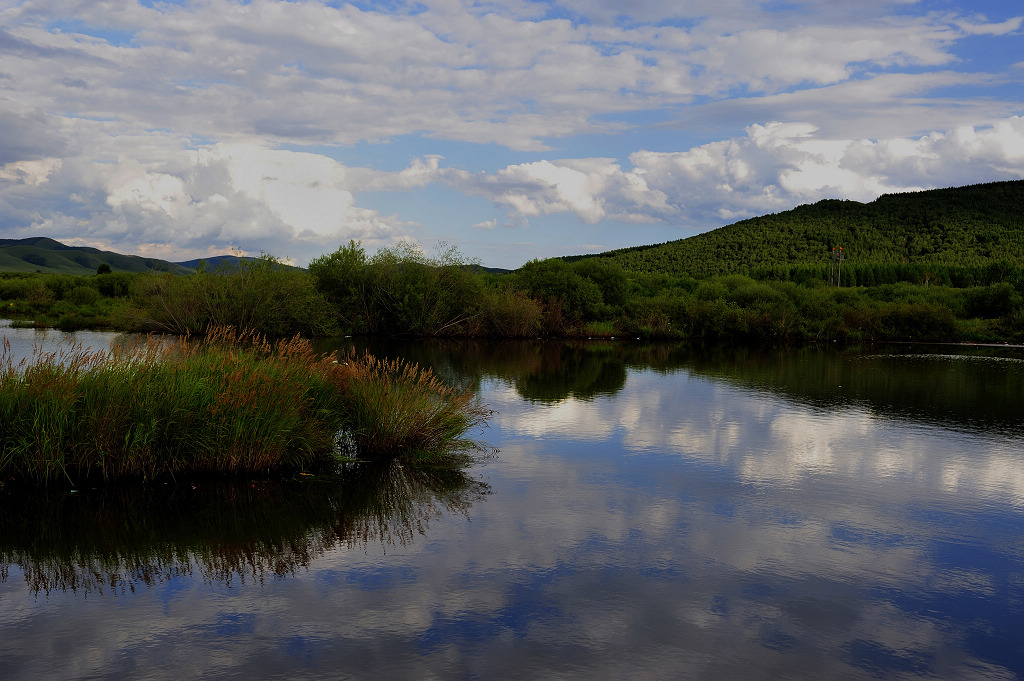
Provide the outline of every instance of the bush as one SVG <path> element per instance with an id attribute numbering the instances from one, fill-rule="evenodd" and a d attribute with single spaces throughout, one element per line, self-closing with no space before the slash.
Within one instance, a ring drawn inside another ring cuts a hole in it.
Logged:
<path id="1" fill-rule="evenodd" d="M 89 328 L 92 324 L 91 320 L 81 315 L 70 313 L 60 315 L 54 326 L 58 329 L 65 332 L 72 332 L 87 328 Z"/>
<path id="2" fill-rule="evenodd" d="M 979 318 L 992 319 L 1003 317 L 1010 314 L 1014 307 L 1015 290 L 1009 283 L 1001 283 L 983 287 L 977 287 L 965 290 L 965 312 L 970 316 Z"/>
<path id="3" fill-rule="evenodd" d="M 567 263 L 560 259 L 549 259 L 543 261 L 535 260 L 526 264 L 515 273 L 513 281 L 520 288 L 544 304 L 544 329 L 550 334 L 560 334 L 582 325 L 583 321 L 597 318 L 603 306 L 602 293 L 597 284 L 579 274 Z"/>
<path id="4" fill-rule="evenodd" d="M 349 358 L 350 378 L 346 383 L 346 426 L 361 455 L 373 457 L 388 457 L 401 454 L 419 459 L 428 458 L 437 460 L 452 461 L 465 456 L 467 451 L 480 448 L 475 442 L 464 437 L 469 430 L 483 426 L 492 412 L 484 406 L 474 404 L 472 393 L 446 386 L 428 370 L 402 360 L 383 361 L 368 355 L 358 359 Z"/>
<path id="5" fill-rule="evenodd" d="M 76 305 L 93 305 L 100 299 L 100 293 L 97 289 L 90 286 L 84 286 L 80 285 L 70 289 L 64 297 L 64 299 Z"/>
<path id="6" fill-rule="evenodd" d="M 336 328 L 334 317 L 326 300 L 316 289 L 314 281 L 305 271 L 285 266 L 272 257 L 265 255 L 259 258 L 241 262 L 236 269 L 224 269 L 212 272 L 202 269 L 190 275 L 150 275 L 138 281 L 135 304 L 140 310 L 137 330 L 167 332 L 178 334 L 201 334 L 207 327 L 227 327 L 258 332 L 274 338 L 288 337 L 298 333 L 310 336 L 330 335 Z"/>
<path id="7" fill-rule="evenodd" d="M 95 286 L 103 296 L 114 298 L 125 297 L 131 295 L 133 283 L 140 275 L 123 272 L 101 274 L 94 278 Z"/>
<path id="8" fill-rule="evenodd" d="M 508 338 L 533 337 L 540 334 L 543 314 L 541 306 L 522 291 L 505 286 L 485 293 L 481 301 L 481 311 L 483 318 L 483 329 L 485 334 Z"/>
<path id="9" fill-rule="evenodd" d="M 482 284 L 480 277 L 470 270 L 474 264 L 463 257 L 456 248 L 440 244 L 439 253 L 432 258 L 428 257 L 414 244 L 402 243 L 390 249 L 380 249 L 370 261 L 367 270 L 367 294 L 370 300 L 369 330 L 391 334 L 412 334 L 424 336 L 459 335 L 480 315 Z"/>
<path id="10" fill-rule="evenodd" d="M 888 338 L 902 340 L 921 340 L 948 341 L 957 339 L 957 327 L 955 318 L 951 310 L 933 303 L 912 302 L 914 303 L 894 303 L 882 309 L 880 322 Z"/>
<path id="11" fill-rule="evenodd" d="M 618 263 L 602 258 L 585 258 L 572 264 L 573 271 L 597 285 L 600 291 L 604 303 L 609 306 L 618 307 L 625 303 L 629 292 L 629 283 L 625 272 Z"/>

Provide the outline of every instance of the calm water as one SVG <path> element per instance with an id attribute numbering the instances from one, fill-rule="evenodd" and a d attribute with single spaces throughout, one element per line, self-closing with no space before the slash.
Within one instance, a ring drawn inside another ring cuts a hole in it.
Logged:
<path id="1" fill-rule="evenodd" d="M 358 467 L 337 479 L 163 485 L 156 489 L 55 491 L 6 497 L 0 508 L 0 667 L 1 678 L 306 678 L 469 679 L 872 678 L 1013 679 L 1024 675 L 1024 360 L 1014 349 L 966 351 L 877 348 L 858 352 L 701 350 L 629 343 L 537 344 L 422 344 L 372 348 L 376 354 L 408 356 L 432 366 L 449 380 L 476 385 L 482 399 L 498 412 L 480 438 L 501 451 L 465 473 Z"/>

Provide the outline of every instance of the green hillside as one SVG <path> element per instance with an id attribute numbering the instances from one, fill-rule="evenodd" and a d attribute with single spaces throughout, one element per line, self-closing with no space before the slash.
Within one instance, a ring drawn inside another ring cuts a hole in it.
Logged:
<path id="1" fill-rule="evenodd" d="M 918 274 L 930 272 L 957 285 L 969 285 L 993 268 L 1015 268 L 1024 263 L 1024 180 L 882 196 L 867 205 L 855 201 L 825 200 L 776 214 L 753 218 L 688 238 L 659 245 L 623 249 L 590 256 L 570 256 L 569 262 L 590 257 L 610 258 L 628 271 L 668 273 L 702 278 L 736 272 L 760 278 L 802 279 L 827 273 L 831 248 L 841 246 L 846 259 L 842 267 L 869 285 L 877 273 Z"/>
<path id="2" fill-rule="evenodd" d="M 72 247 L 46 237 L 35 237 L 23 239 L 0 239 L 0 272 L 38 272 L 56 274 L 95 274 L 100 264 L 107 263 L 114 271 L 133 272 L 153 272 L 168 271 L 186 274 L 190 269 L 181 265 L 158 259 L 120 254 L 88 247 Z"/>

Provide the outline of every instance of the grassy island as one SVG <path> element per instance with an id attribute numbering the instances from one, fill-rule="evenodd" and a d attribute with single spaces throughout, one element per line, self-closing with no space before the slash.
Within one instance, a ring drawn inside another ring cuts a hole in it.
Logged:
<path id="1" fill-rule="evenodd" d="M 443 385 L 430 371 L 405 362 L 316 354 L 308 341 L 297 337 L 272 343 L 259 336 L 223 328 L 210 331 L 201 341 L 186 336 L 169 341 L 151 337 L 132 346 L 96 352 L 72 344 L 15 365 L 5 341 L 0 361 L 0 476 L 34 481 L 134 478 L 150 479 L 164 475 L 218 473 L 238 474 L 280 470 L 303 470 L 332 464 L 345 457 L 384 459 L 402 457 L 441 462 L 464 462 L 476 445 L 466 434 L 485 423 L 491 412 L 475 402 L 472 394 Z"/>

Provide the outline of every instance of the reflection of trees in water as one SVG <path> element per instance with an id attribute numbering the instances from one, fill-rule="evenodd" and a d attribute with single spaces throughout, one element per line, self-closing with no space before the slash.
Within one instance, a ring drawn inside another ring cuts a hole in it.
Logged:
<path id="1" fill-rule="evenodd" d="M 695 355 L 687 368 L 691 372 L 744 387 L 767 391 L 817 408 L 830 409 L 856 405 L 883 416 L 966 430 L 1021 436 L 1021 410 L 1024 405 L 1024 360 L 1008 356 L 1007 350 L 927 347 L 937 353 L 921 354 L 920 349 L 898 346 L 877 346 L 871 352 L 860 350 L 841 352 L 810 348 L 764 351 L 745 349 Z"/>
<path id="2" fill-rule="evenodd" d="M 587 401 L 601 395 L 612 395 L 622 390 L 626 381 L 626 367 L 622 357 L 612 343 L 546 345 L 542 347 L 542 359 L 538 369 L 514 381 L 516 392 L 527 400 L 542 402 L 556 402 L 570 397 Z"/>
<path id="3" fill-rule="evenodd" d="M 883 345 L 867 349 L 776 348 L 767 349 L 686 343 L 652 343 L 621 339 L 613 341 L 392 341 L 384 346 L 373 340 L 371 351 L 378 355 L 401 356 L 435 368 L 437 373 L 453 384 L 476 385 L 485 377 L 507 381 L 524 399 L 551 402 L 573 397 L 585 399 L 618 393 L 626 383 L 627 369 L 670 373 L 682 369 L 699 376 L 773 394 L 817 408 L 831 409 L 854 405 L 890 418 L 905 419 L 948 427 L 1020 434 L 1020 412 L 1024 398 L 1024 361 L 1010 349 Z"/>
<path id="4" fill-rule="evenodd" d="M 319 476 L 295 481 L 201 481 L 191 485 L 99 489 L 83 493 L 43 492 L 37 489 L 8 491 L 0 499 L 0 581 L 6 581 L 14 564 L 21 569 L 31 592 L 125 592 L 185 575 L 199 574 L 206 582 L 258 581 L 286 577 L 331 549 L 371 544 L 404 545 L 426 531 L 429 521 L 446 513 L 466 514 L 471 504 L 489 492 L 488 486 L 458 470 L 358 464 L 336 477 Z"/>
<path id="5" fill-rule="evenodd" d="M 624 357 L 614 341 L 531 341 L 515 340 L 493 341 L 470 339 L 409 340 L 373 340 L 368 347 L 358 349 L 378 356 L 401 357 L 431 368 L 434 373 L 450 384 L 477 387 L 483 378 L 497 378 L 514 386 L 519 394 L 530 400 L 549 402 L 570 398 L 591 399 L 596 396 L 613 394 L 621 390 L 626 381 L 626 366 Z"/>

